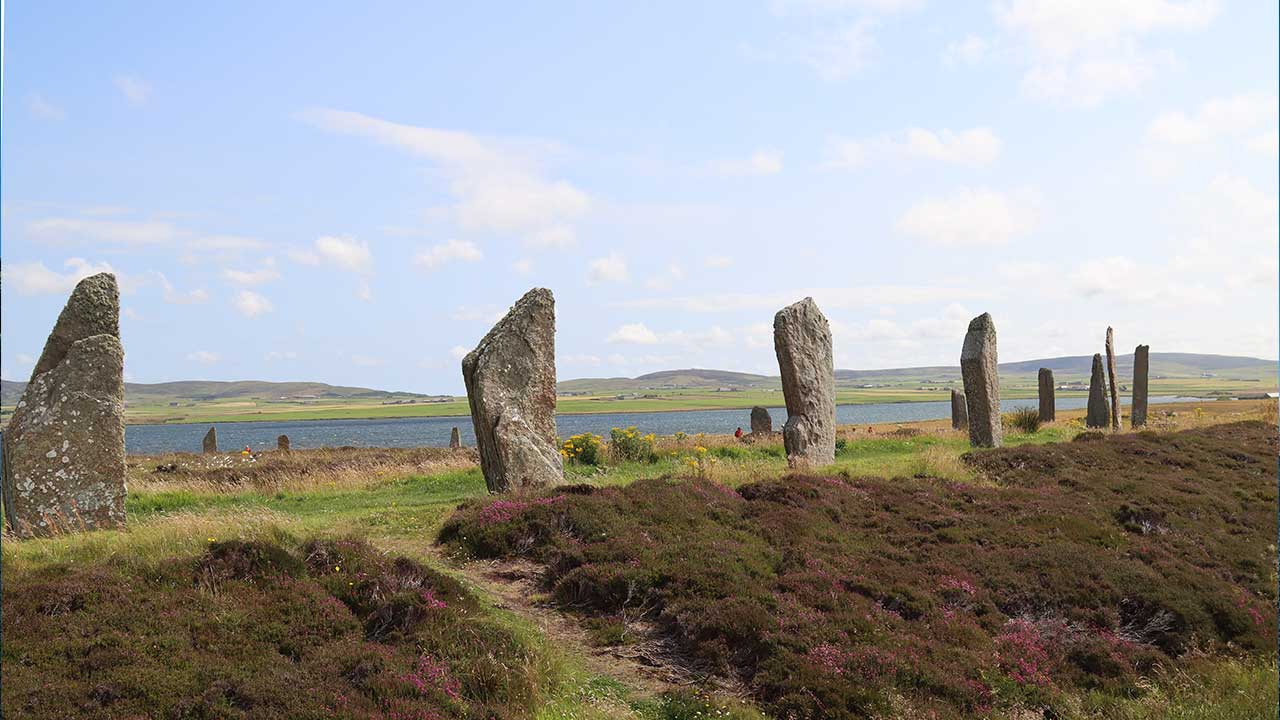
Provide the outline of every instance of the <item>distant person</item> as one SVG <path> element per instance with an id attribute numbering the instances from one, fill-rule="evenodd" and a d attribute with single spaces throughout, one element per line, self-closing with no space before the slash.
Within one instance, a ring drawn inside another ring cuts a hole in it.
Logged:
<path id="1" fill-rule="evenodd" d="M 251 450 L 249 445 L 246 445 L 242 451 L 241 454 L 247 456 L 247 455 L 251 455 Z"/>
<path id="2" fill-rule="evenodd" d="M 736 430 L 734 434 L 735 438 L 740 439 L 743 437 L 743 429 L 739 426 Z"/>

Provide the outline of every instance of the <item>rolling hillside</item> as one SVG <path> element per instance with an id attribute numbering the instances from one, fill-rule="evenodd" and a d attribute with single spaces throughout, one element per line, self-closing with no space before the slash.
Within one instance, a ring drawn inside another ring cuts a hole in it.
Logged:
<path id="1" fill-rule="evenodd" d="M 126 398 L 132 403 L 154 403 L 159 404 L 197 402 L 249 400 L 297 400 L 314 399 L 325 400 L 348 399 L 383 400 L 416 398 L 423 399 L 432 396 L 403 392 L 393 392 L 357 387 L 334 386 L 316 382 L 214 381 L 178 381 L 157 384 L 125 383 Z M 25 382 L 2 380 L 0 384 L 0 404 L 8 406 L 16 404 L 26 386 Z"/>

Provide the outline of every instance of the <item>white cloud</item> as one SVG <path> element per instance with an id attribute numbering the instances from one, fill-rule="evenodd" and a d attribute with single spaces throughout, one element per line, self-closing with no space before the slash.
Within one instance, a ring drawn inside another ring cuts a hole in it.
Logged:
<path id="1" fill-rule="evenodd" d="M 936 131 L 921 128 L 909 128 L 899 133 L 888 133 L 864 139 L 857 139 L 835 136 L 828 140 L 828 155 L 824 167 L 836 169 L 850 169 L 860 166 L 876 155 L 937 161 L 973 167 L 985 167 L 994 162 L 1002 151 L 1002 140 L 990 129 L 983 126 L 956 132 L 946 128 Z"/>
<path id="2" fill-rule="evenodd" d="M 460 345 L 454 345 L 449 352 L 450 356 L 455 360 L 462 360 L 471 351 L 467 348 Z"/>
<path id="3" fill-rule="evenodd" d="M 249 290 L 243 290 L 236 295 L 233 300 L 233 306 L 243 315 L 251 318 L 264 314 L 273 310 L 273 306 L 269 299 L 259 294 Z"/>
<path id="4" fill-rule="evenodd" d="M 871 31 L 876 23 L 867 17 L 838 28 L 809 35 L 794 37 L 789 48 L 784 54 L 787 58 L 809 66 L 823 79 L 831 81 L 843 80 L 859 71 L 875 51 L 877 44 Z"/>
<path id="5" fill-rule="evenodd" d="M 1121 55 L 1083 59 L 1073 62 L 1061 62 L 1035 65 L 1023 77 L 1023 90 L 1030 97 L 1056 104 L 1088 108 L 1095 107 L 1111 96 L 1133 92 L 1151 78 L 1159 69 L 1173 65 L 1173 56 L 1168 53 L 1142 53 L 1131 52 Z"/>
<path id="6" fill-rule="evenodd" d="M 522 258 L 512 262 L 512 268 L 518 275 L 527 276 L 533 271 L 533 266 L 532 261 L 526 258 Z"/>
<path id="7" fill-rule="evenodd" d="M 658 336 L 643 323 L 634 323 L 632 324 L 625 324 L 619 327 L 607 337 L 606 342 L 611 343 L 644 344 L 658 344 Z"/>
<path id="8" fill-rule="evenodd" d="M 555 226 L 542 229 L 535 232 L 524 241 L 528 247 L 542 249 L 556 249 L 563 250 L 573 248 L 577 243 L 576 233 L 572 227 L 564 226 Z"/>
<path id="9" fill-rule="evenodd" d="M 915 204 L 900 217 L 895 226 L 898 232 L 941 246 L 959 247 L 1004 245 L 1011 239 L 1029 231 L 1036 225 L 1037 213 L 1035 198 L 1029 192 L 1012 195 L 986 188 L 962 188 L 947 196 L 928 199 Z"/>
<path id="10" fill-rule="evenodd" d="M 650 278 L 645 282 L 646 287 L 656 290 L 663 290 L 670 289 L 673 285 L 682 281 L 685 277 L 685 272 L 682 266 L 675 264 L 671 264 L 665 272 Z"/>
<path id="11" fill-rule="evenodd" d="M 286 351 L 270 351 L 265 354 L 264 360 L 268 362 L 285 361 L 290 361 L 295 360 L 299 357 L 297 352 L 285 350 Z"/>
<path id="12" fill-rule="evenodd" d="M 948 66 L 953 66 L 962 64 L 969 65 L 977 64 L 986 58 L 990 50 L 990 43 L 980 36 L 969 34 L 961 40 L 950 43 L 943 54 L 943 63 Z"/>
<path id="13" fill-rule="evenodd" d="M 429 271 L 433 271 L 451 262 L 477 262 L 483 258 L 483 254 L 473 242 L 450 239 L 418 253 L 413 260 L 414 264 Z"/>
<path id="14" fill-rule="evenodd" d="M 156 271 L 154 274 L 162 287 L 164 302 L 168 304 L 182 305 L 203 303 L 208 301 L 209 297 L 206 290 L 199 288 L 186 292 L 178 291 L 163 273 Z"/>
<path id="15" fill-rule="evenodd" d="M 771 149 L 762 149 L 754 152 L 750 157 L 739 160 L 730 160 L 717 162 L 712 166 L 714 171 L 719 174 L 732 177 L 765 176 L 779 173 L 783 168 L 783 156 L 780 151 Z"/>
<path id="16" fill-rule="evenodd" d="M 1193 278 L 1189 279 L 1171 275 L 1166 267 L 1140 265 L 1127 257 L 1113 256 L 1083 262 L 1067 276 L 1074 291 L 1084 298 L 1098 297 L 1129 304 L 1169 307 L 1217 305 L 1223 302 L 1220 292 Z M 1145 282 L 1135 282 L 1134 278 L 1144 278 Z"/>
<path id="17" fill-rule="evenodd" d="M 719 255 L 707 257 L 704 261 L 704 263 L 707 267 L 721 269 L 729 267 L 733 264 L 734 260 L 731 256 Z"/>
<path id="18" fill-rule="evenodd" d="M 192 239 L 186 244 L 189 248 L 199 250 L 224 251 L 237 251 L 260 250 L 266 248 L 268 244 L 257 238 L 229 235 L 209 235 Z"/>
<path id="19" fill-rule="evenodd" d="M 1148 137 L 1155 142 L 1177 145 L 1204 143 L 1223 137 L 1239 137 L 1274 125 L 1280 112 L 1276 95 L 1243 94 L 1230 97 L 1210 99 L 1202 104 L 1195 112 L 1190 114 L 1178 111 L 1164 113 L 1154 120 L 1148 130 Z"/>
<path id="20" fill-rule="evenodd" d="M 93 264 L 81 258 L 75 257 L 66 260 L 63 265 L 69 271 L 61 273 L 49 269 L 41 262 L 5 264 L 2 271 L 4 287 L 21 295 L 68 294 L 81 279 L 102 272 L 114 272 L 108 263 Z"/>
<path id="21" fill-rule="evenodd" d="M 26 226 L 27 233 L 36 238 L 49 241 L 76 240 L 127 245 L 152 245 L 170 242 L 180 237 L 180 232 L 172 224 L 161 222 L 140 222 L 69 218 L 47 218 L 28 222 Z"/>
<path id="22" fill-rule="evenodd" d="M 570 354 L 558 358 L 556 363 L 560 364 L 589 366 L 594 367 L 602 364 L 602 360 L 599 356 L 590 354 Z"/>
<path id="23" fill-rule="evenodd" d="M 377 357 L 363 354 L 353 354 L 351 357 L 351 362 L 355 365 L 361 367 L 377 367 L 383 365 L 383 360 Z"/>
<path id="24" fill-rule="evenodd" d="M 874 308 L 894 304 L 911 304 L 945 302 L 973 299 L 988 299 L 994 296 L 991 290 L 970 286 L 958 287 L 940 286 L 872 285 L 874 286 L 795 288 L 769 293 L 715 293 L 666 297 L 643 297 L 611 303 L 612 307 L 630 310 L 665 310 L 690 313 L 714 313 L 759 310 L 774 311 L 807 296 L 813 297 L 824 311 L 847 308 Z"/>
<path id="25" fill-rule="evenodd" d="M 319 254 L 313 251 L 299 248 L 291 248 L 286 251 L 286 255 L 293 261 L 299 264 L 311 266 L 318 266 L 321 261 Z"/>
<path id="26" fill-rule="evenodd" d="M 364 302 L 372 302 L 374 298 L 372 287 L 367 281 L 362 280 L 357 287 L 355 294 L 356 298 Z"/>
<path id="27" fill-rule="evenodd" d="M 495 323 L 504 316 L 507 311 L 495 305 L 471 306 L 464 305 L 456 308 L 450 313 L 450 318 L 456 321 L 469 322 L 478 322 Z"/>
<path id="28" fill-rule="evenodd" d="M 280 278 L 280 274 L 274 267 L 274 262 L 271 258 L 264 262 L 264 266 L 253 270 L 246 270 L 234 268 L 224 269 L 223 274 L 226 279 L 235 284 L 251 286 L 263 284 Z"/>
<path id="29" fill-rule="evenodd" d="M 28 109 L 32 117 L 39 119 L 56 120 L 61 120 L 65 119 L 65 113 L 63 109 L 51 103 L 39 94 L 34 94 L 28 100 Z"/>
<path id="30" fill-rule="evenodd" d="M 828 139 L 828 159 L 823 166 L 834 169 L 851 169 L 861 166 L 866 160 L 867 150 L 864 144 L 857 140 L 838 136 L 834 136 Z"/>
<path id="31" fill-rule="evenodd" d="M 303 120 L 328 131 L 365 137 L 433 161 L 448 176 L 449 188 L 456 201 L 448 214 L 464 229 L 525 234 L 537 243 L 538 234 L 553 228 L 565 227 L 586 213 L 590 206 L 590 199 L 585 193 L 567 181 L 546 179 L 538 166 L 537 158 L 545 153 L 546 145 L 491 140 L 468 133 L 393 123 L 358 113 L 328 109 L 313 109 L 300 114 Z"/>
<path id="32" fill-rule="evenodd" d="M 1274 159 L 1280 156 L 1280 132 L 1276 128 L 1256 136 L 1249 141 L 1249 147 L 1256 152 L 1270 158 Z"/>
<path id="33" fill-rule="evenodd" d="M 202 364 L 208 365 L 217 363 L 220 359 L 219 355 L 207 350 L 199 350 L 190 353 L 186 356 L 188 360 Z"/>
<path id="34" fill-rule="evenodd" d="M 135 76 L 127 75 L 117 75 L 113 81 L 116 87 L 128 101 L 136 105 L 144 103 L 149 97 L 151 93 L 151 86 L 145 81 Z"/>
<path id="35" fill-rule="evenodd" d="M 915 9 L 921 6 L 923 0 L 771 0 L 770 5 L 771 11 L 778 15 L 801 14 L 841 14 L 860 11 L 869 12 L 890 13 Z"/>
<path id="36" fill-rule="evenodd" d="M 314 254 L 318 262 L 324 262 L 340 269 L 358 273 L 369 272 L 372 268 L 372 254 L 366 241 L 359 241 L 349 236 L 321 236 L 314 241 Z M 309 259 L 305 254 L 298 254 L 294 260 L 301 258 L 305 265 Z"/>
<path id="37" fill-rule="evenodd" d="M 616 253 L 612 253 L 608 256 L 590 261 L 587 281 L 589 285 L 597 285 L 609 283 L 619 283 L 626 282 L 629 278 L 629 272 L 625 259 Z"/>

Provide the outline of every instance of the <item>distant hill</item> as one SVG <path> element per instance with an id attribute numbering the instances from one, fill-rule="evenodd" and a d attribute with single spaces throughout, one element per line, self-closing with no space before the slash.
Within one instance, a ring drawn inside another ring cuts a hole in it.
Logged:
<path id="1" fill-rule="evenodd" d="M 139 403 L 197 402 L 239 400 L 322 399 L 358 399 L 426 398 L 431 396 L 405 392 L 392 392 L 359 387 L 336 386 L 315 382 L 218 381 L 178 381 L 152 384 L 138 383 L 125 383 L 125 393 L 127 401 Z M 26 382 L 2 380 L 0 384 L 0 404 L 8 406 L 16 404 L 25 388 Z"/>

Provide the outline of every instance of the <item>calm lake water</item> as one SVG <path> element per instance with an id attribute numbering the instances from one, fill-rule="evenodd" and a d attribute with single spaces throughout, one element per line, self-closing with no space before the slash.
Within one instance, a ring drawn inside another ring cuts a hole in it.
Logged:
<path id="1" fill-rule="evenodd" d="M 220 449 L 229 451 L 249 446 L 255 450 L 275 449 L 277 435 L 288 435 L 294 448 L 350 446 L 373 447 L 447 447 L 452 427 L 459 427 L 464 444 L 475 445 L 474 434 L 469 416 L 456 417 L 216 423 Z M 561 438 L 588 431 L 607 437 L 611 428 L 632 426 L 661 435 L 671 435 L 679 431 L 687 433 L 730 434 L 739 426 L 749 431 L 749 409 L 562 415 L 556 419 Z M 129 425 L 125 430 L 126 451 L 131 454 L 156 454 L 168 452 L 199 452 L 208 424 L 170 424 L 166 425 Z M 843 424 L 884 423 L 949 418 L 950 401 L 848 405 L 837 406 L 837 422 Z M 1085 408 L 1087 398 L 1063 398 L 1056 401 L 1059 410 Z M 787 418 L 785 408 L 769 408 L 775 429 L 780 429 Z M 1003 411 L 1037 403 L 1033 398 L 1002 401 Z M 1149 398 L 1152 404 L 1196 399 L 1169 396 Z"/>

